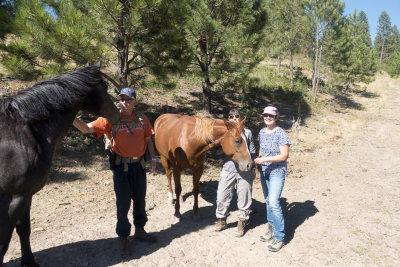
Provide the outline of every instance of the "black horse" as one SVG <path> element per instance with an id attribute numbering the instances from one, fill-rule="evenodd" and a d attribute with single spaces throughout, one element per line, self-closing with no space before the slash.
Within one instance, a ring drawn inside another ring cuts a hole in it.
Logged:
<path id="1" fill-rule="evenodd" d="M 19 236 L 21 247 L 21 265 L 32 266 L 38 266 L 34 259 L 30 245 L 30 212 L 32 196 L 45 185 L 49 172 L 55 148 L 66 134 L 79 110 L 85 110 L 97 116 L 104 116 L 113 124 L 121 118 L 118 110 L 107 93 L 107 86 L 101 77 L 100 64 L 92 66 L 86 67 L 39 83 L 32 87 L 27 89 L 12 97 L 8 96 L 0 98 L 0 249 L 0 267 L 2 266 L 5 254 L 8 247 L 15 227 Z"/>

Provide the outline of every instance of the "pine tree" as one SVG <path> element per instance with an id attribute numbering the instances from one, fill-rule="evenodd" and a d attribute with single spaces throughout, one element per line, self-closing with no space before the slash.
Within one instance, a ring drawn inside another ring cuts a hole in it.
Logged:
<path id="1" fill-rule="evenodd" d="M 0 0 L 0 39 L 4 38 L 6 34 L 10 32 L 11 30 L 11 22 L 14 15 L 14 1 L 12 0 Z"/>
<path id="2" fill-rule="evenodd" d="M 280 52 L 285 49 L 287 49 L 289 54 L 291 89 L 294 90 L 294 82 L 293 59 L 294 54 L 299 48 L 299 46 L 304 38 L 306 19 L 302 1 L 280 0 L 278 1 L 270 1 L 268 8 L 270 11 L 272 22 L 272 36 L 281 43 L 275 42 L 275 46 L 278 47 Z"/>
<path id="3" fill-rule="evenodd" d="M 186 55 L 184 50 L 185 44 L 183 36 L 180 32 L 179 23 L 184 20 L 187 13 L 186 1 L 172 1 L 162 0 L 158 1 L 146 0 L 137 1 L 131 0 L 122 1 L 112 0 L 99 1 L 95 0 L 80 1 L 76 0 L 20 0 L 18 4 L 18 10 L 15 21 L 15 37 L 6 48 L 7 53 L 3 60 L 6 67 L 20 78 L 33 79 L 42 76 L 63 72 L 74 67 L 102 60 L 106 65 L 113 64 L 118 67 L 118 74 L 109 73 L 105 76 L 114 86 L 117 90 L 123 87 L 134 84 L 139 80 L 144 79 L 146 73 L 150 72 L 161 78 L 166 78 L 166 73 L 184 69 L 182 57 Z"/>
<path id="4" fill-rule="evenodd" d="M 360 19 L 360 13 L 354 11 L 353 15 L 349 15 L 339 33 L 340 33 L 336 38 L 330 53 L 327 56 L 327 64 L 331 67 L 333 71 L 340 76 L 342 80 L 346 85 L 348 89 L 351 83 L 360 82 L 370 82 L 376 70 L 375 53 L 368 43 L 368 39 L 370 40 L 369 32 L 366 30 L 365 26 L 367 22 L 365 19 Z"/>
<path id="5" fill-rule="evenodd" d="M 387 39 L 390 35 L 391 31 L 391 21 L 389 16 L 386 11 L 382 11 L 382 12 L 379 17 L 377 32 L 374 43 L 374 46 L 377 52 L 379 52 L 380 57 L 379 62 L 380 65 L 382 65 L 386 50 L 387 43 Z"/>
<path id="6" fill-rule="evenodd" d="M 193 64 L 199 72 L 202 80 L 203 102 L 203 110 L 210 113 L 211 111 L 211 104 L 212 88 L 221 83 L 223 79 L 221 78 L 239 81 L 244 79 L 248 74 L 250 69 L 254 67 L 259 60 L 256 53 L 260 46 L 262 38 L 262 33 L 266 18 L 265 7 L 263 1 L 238 0 L 199 0 L 197 1 L 191 1 L 191 8 L 190 19 L 185 27 L 187 32 L 186 37 L 191 47 L 193 58 Z"/>
<path id="7" fill-rule="evenodd" d="M 319 86 L 320 80 L 323 53 L 325 48 L 325 41 L 330 36 L 334 36 L 338 30 L 339 31 L 344 19 L 343 15 L 344 5 L 340 0 L 309 0 L 307 4 L 307 13 L 311 22 L 313 34 L 313 65 L 312 84 L 312 97 L 315 102 Z"/>

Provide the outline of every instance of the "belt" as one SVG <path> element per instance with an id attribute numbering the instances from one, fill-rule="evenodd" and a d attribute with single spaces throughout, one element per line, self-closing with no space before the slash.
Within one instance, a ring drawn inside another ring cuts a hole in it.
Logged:
<path id="1" fill-rule="evenodd" d="M 120 165 L 122 162 L 124 165 L 124 171 L 127 172 L 128 170 L 128 166 L 127 164 L 131 163 L 135 163 L 139 162 L 143 159 L 143 155 L 142 157 L 123 157 L 117 154 L 116 153 L 115 163 L 116 165 Z"/>

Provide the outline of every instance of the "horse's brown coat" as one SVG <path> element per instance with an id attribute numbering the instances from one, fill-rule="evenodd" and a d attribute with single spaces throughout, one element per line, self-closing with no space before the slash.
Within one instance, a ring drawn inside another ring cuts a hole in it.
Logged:
<path id="1" fill-rule="evenodd" d="M 166 172 L 170 194 L 172 193 L 171 180 L 171 175 L 173 172 L 176 198 L 175 207 L 175 216 L 180 217 L 180 207 L 179 198 L 182 191 L 180 179 L 182 170 L 191 169 L 193 173 L 193 188 L 194 204 L 193 208 L 194 216 L 199 216 L 198 200 L 199 182 L 203 172 L 205 157 L 205 152 L 216 147 L 221 146 L 225 154 L 232 157 L 233 160 L 238 163 L 239 167 L 242 171 L 250 170 L 252 162 L 246 143 L 241 134 L 243 131 L 245 119 L 239 123 L 216 119 L 212 119 L 195 116 L 190 116 L 175 114 L 164 114 L 156 119 L 154 126 L 155 130 L 155 144 L 161 158 L 161 162 Z M 168 168 L 171 163 L 173 171 Z"/>

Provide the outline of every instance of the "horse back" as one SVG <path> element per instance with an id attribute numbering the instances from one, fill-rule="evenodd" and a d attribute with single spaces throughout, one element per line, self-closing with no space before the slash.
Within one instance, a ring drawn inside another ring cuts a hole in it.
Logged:
<path id="1" fill-rule="evenodd" d="M 165 157 L 171 160 L 172 157 L 176 155 L 177 152 L 181 153 L 185 153 L 186 157 L 190 151 L 193 144 L 193 136 L 195 122 L 195 118 L 186 115 L 172 114 L 164 114 L 157 118 L 154 125 L 155 133 L 155 141 L 156 147 L 159 153 Z"/>

